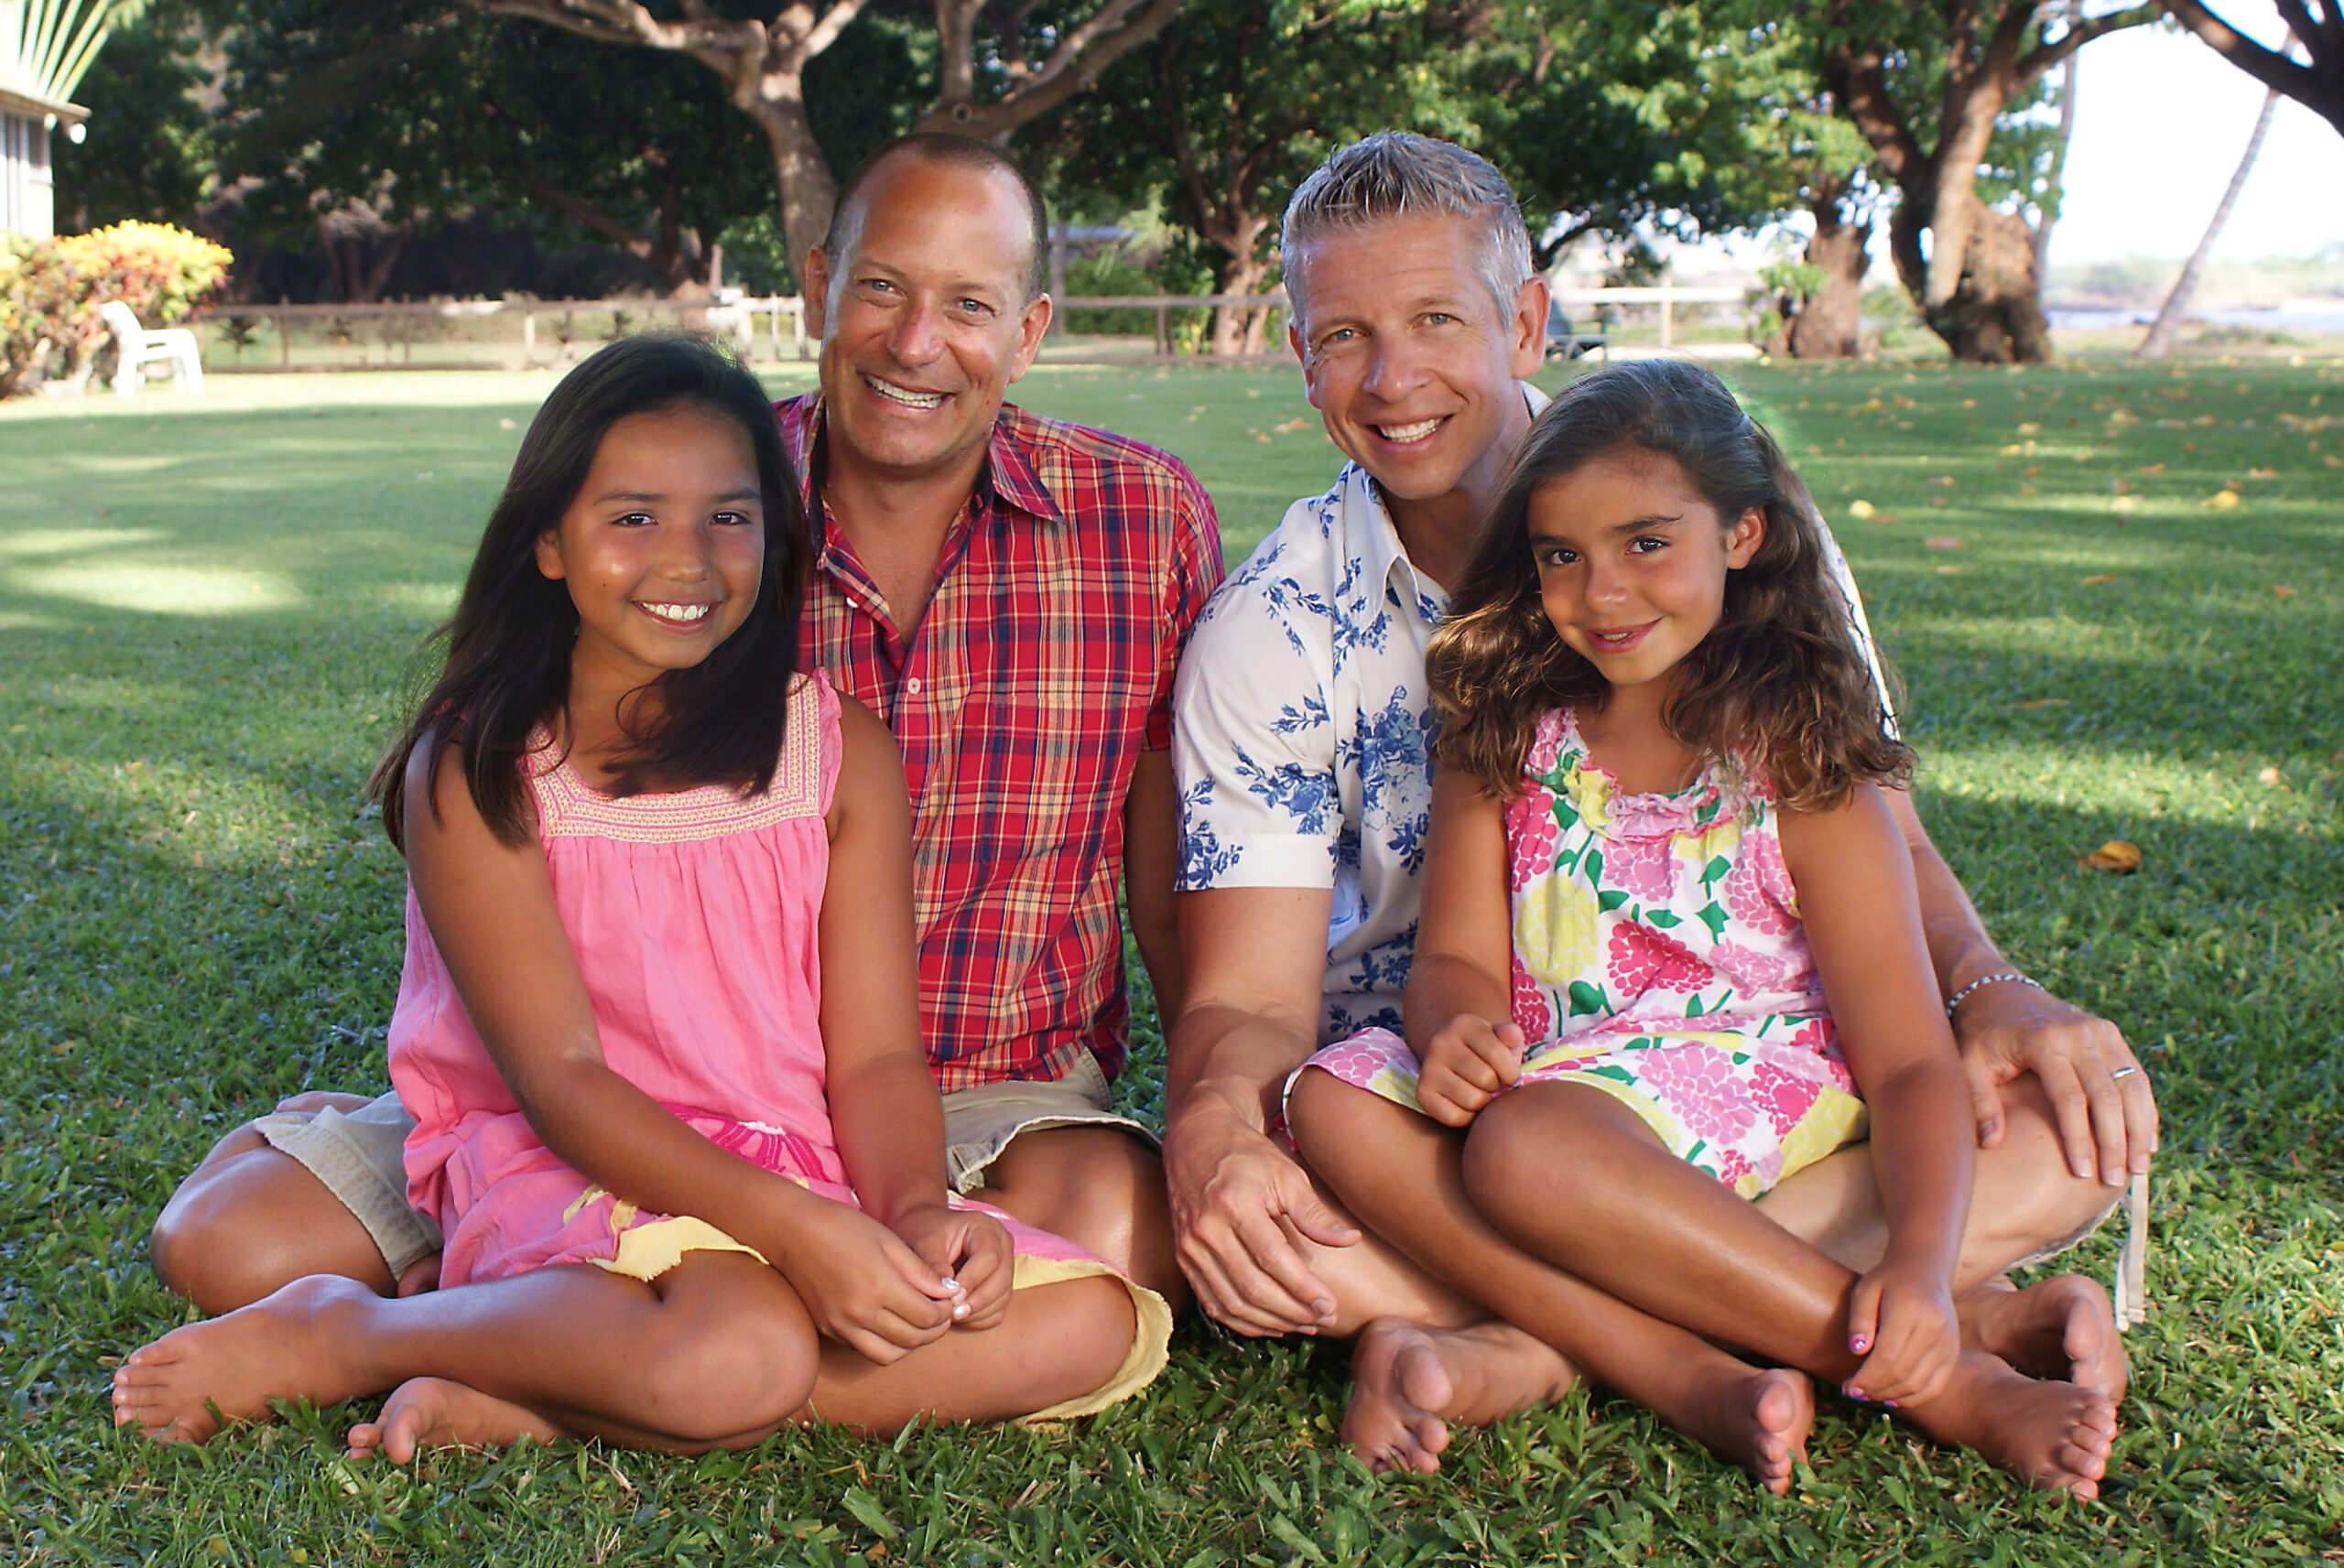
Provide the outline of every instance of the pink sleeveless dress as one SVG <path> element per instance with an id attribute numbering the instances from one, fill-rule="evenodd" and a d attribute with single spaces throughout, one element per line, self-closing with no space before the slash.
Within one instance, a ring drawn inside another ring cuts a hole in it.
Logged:
<path id="1" fill-rule="evenodd" d="M 580 961 L 606 1064 L 712 1142 L 823 1196 L 853 1205 L 826 1106 L 818 925 L 829 863 L 828 812 L 841 763 L 838 697 L 819 672 L 798 679 L 787 709 L 783 753 L 769 790 L 745 798 L 725 785 L 613 798 L 589 786 L 541 733 L 530 781 L 557 909 Z M 409 887 L 406 916 L 407 955 L 388 1041 L 391 1079 L 417 1125 L 404 1150 L 411 1204 L 439 1219 L 445 1239 L 443 1287 L 578 1262 L 649 1280 L 694 1249 L 754 1250 L 699 1218 L 644 1213 L 564 1164 L 536 1136 L 474 1030 Z M 1077 1244 L 1026 1226 L 989 1206 L 951 1199 L 999 1217 L 1014 1238 L 1019 1287 L 1114 1271 Z M 1101 1408 L 1148 1382 L 1163 1364 L 1170 1315 L 1160 1298 L 1130 1281 L 1141 1328 L 1123 1374 L 1069 1415 Z"/>

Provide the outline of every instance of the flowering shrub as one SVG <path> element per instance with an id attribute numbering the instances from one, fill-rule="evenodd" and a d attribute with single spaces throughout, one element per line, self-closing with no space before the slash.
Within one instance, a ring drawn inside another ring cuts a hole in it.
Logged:
<path id="1" fill-rule="evenodd" d="M 0 397 L 9 396 L 62 362 L 65 376 L 82 380 L 107 336 L 97 308 L 107 300 L 121 299 L 149 327 L 181 321 L 218 288 L 233 258 L 228 250 L 192 233 L 168 225 L 127 222 L 85 234 L 45 241 L 0 239 Z"/>

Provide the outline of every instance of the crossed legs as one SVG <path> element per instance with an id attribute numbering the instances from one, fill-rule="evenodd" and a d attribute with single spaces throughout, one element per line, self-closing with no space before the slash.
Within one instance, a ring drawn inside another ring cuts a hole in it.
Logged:
<path id="1" fill-rule="evenodd" d="M 754 1444 L 787 1422 L 822 1417 L 863 1432 L 889 1433 L 918 1421 L 1003 1420 L 1101 1388 L 1121 1366 L 1136 1327 L 1130 1297 L 1119 1281 L 1098 1275 L 1015 1292 L 1004 1322 L 985 1332 L 955 1330 L 884 1367 L 817 1335 L 799 1298 L 777 1271 L 739 1253 L 698 1253 L 648 1284 L 585 1266 L 557 1267 L 450 1291 L 387 1299 L 349 1279 L 313 1275 L 227 1315 L 175 1330 L 129 1357 L 114 1379 L 115 1420 L 163 1441 L 205 1441 L 225 1422 L 264 1418 L 273 1399 L 329 1403 L 397 1388 L 380 1419 L 352 1430 L 352 1450 L 408 1459 L 419 1444 L 589 1436 L 633 1447 L 688 1452 Z"/>
<path id="2" fill-rule="evenodd" d="M 1475 1303 L 1757 1474 L 1763 1484 L 1780 1490 L 1812 1413 L 1805 1379 L 1790 1372 L 1759 1373 L 1694 1336 L 1636 1310 L 1544 1259 L 1563 1260 L 1543 1237 L 1500 1231 L 1536 1217 L 1479 1202 L 1464 1171 L 1466 1140 L 1405 1108 L 1318 1072 L 1303 1074 L 1287 1109 L 1312 1169 L 1363 1223 L 1398 1252 L 1418 1273 L 1470 1285 Z M 1427 1403 L 1448 1390 L 1430 1366 L 1460 1352 L 1453 1322 L 1480 1315 L 1460 1299 L 1447 1314 L 1405 1325 L 1367 1325 L 1355 1364 L 1359 1382 L 1345 1433 L 1370 1461 L 1428 1468 L 1446 1439 L 1443 1420 L 1473 1419 L 1464 1409 Z M 2040 1423 L 2059 1424 L 2059 1438 L 2002 1446 L 1981 1420 L 1940 1419 L 1939 1435 L 1977 1446 L 2052 1483 L 2088 1489 L 2107 1450 L 2099 1434 L 2107 1399 L 2081 1384 L 2047 1397 L 2084 1402 Z M 2056 1318 L 2051 1342 L 2089 1341 L 2091 1355 L 2059 1369 L 2092 1380 L 2107 1377 L 2106 1357 L 2122 1367 L 2104 1296 L 2089 1286 L 2084 1295 L 2024 1301 L 2001 1292 L 1999 1314 L 1968 1326 L 1978 1337 L 2002 1336 L 1981 1348 L 2044 1347 L 2043 1318 Z M 1758 1230 L 1703 1232 L 1712 1214 L 1687 1228 L 1712 1248 L 1763 1258 L 1775 1238 L 1838 1276 L 1838 1294 L 1819 1273 L 1806 1283 L 1815 1299 L 1844 1303 L 1846 1272 L 1731 1195 L 1670 1159 L 1669 1165 L 1733 1208 L 1731 1220 Z M 1378 1260 L 1336 1256 L 1363 1249 L 1312 1249 L 1310 1262 L 1357 1311 L 1373 1311 L 1358 1278 Z M 2009 1262 L 1988 1243 L 1976 1260 L 1965 1238 L 1965 1284 Z M 1820 1356 L 1801 1357 L 1785 1339 L 1752 1346 L 1782 1360 L 1837 1370 Z M 1622 1188 L 1623 1223 L 1633 1227 L 1652 1219 L 1634 1186 Z M 1751 1339 L 1700 1320 L 1664 1314 L 1738 1344 Z M 1486 1196 L 1508 1191 L 1485 1154 Z M 1813 1337 L 1827 1333 L 1779 1303 L 1781 1323 L 1797 1319 Z M 1537 1363 L 1516 1344 L 1506 1352 L 1528 1367 Z M 2108 1204 L 2104 1190 L 2074 1198 Z M 1536 1381 L 1516 1374 L 1517 1390 Z"/>

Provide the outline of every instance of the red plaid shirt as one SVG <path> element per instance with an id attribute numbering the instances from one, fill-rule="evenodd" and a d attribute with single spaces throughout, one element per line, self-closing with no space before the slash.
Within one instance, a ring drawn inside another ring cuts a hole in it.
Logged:
<path id="1" fill-rule="evenodd" d="M 903 753 L 914 816 L 916 909 L 924 1034 L 939 1088 L 1062 1076 L 1085 1047 L 1112 1076 L 1125 1058 L 1128 1010 L 1116 896 L 1123 859 L 1125 798 L 1140 753 L 1169 748 L 1175 659 L 1222 572 L 1217 520 L 1208 495 L 1177 459 L 1138 443 L 1004 406 L 974 492 L 948 531 L 933 596 L 908 643 L 825 505 L 822 548 L 803 615 L 800 654 L 887 722 Z M 776 406 L 780 430 L 802 477 L 819 428 L 819 397 L 810 394 Z"/>

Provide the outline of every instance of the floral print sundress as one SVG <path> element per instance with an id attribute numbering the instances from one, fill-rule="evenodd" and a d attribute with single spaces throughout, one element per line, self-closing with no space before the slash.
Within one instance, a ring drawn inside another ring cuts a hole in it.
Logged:
<path id="1" fill-rule="evenodd" d="M 1627 795 L 1590 759 L 1568 708 L 1544 714 L 1525 761 L 1524 787 L 1505 809 L 1514 949 L 1512 1017 L 1528 1041 L 1522 1082 L 1575 1081 L 1611 1094 L 1633 1109 L 1675 1153 L 1749 1198 L 1761 1195 L 1790 1173 L 1866 1135 L 1867 1116 L 1837 1042 L 1782 856 L 1773 800 L 1757 781 L 1731 789 L 1715 766 L 1677 794 Z M 1420 1065 L 1403 1039 L 1386 1029 L 1369 1029 L 1320 1051 L 1307 1064 L 1414 1109 Z"/>

